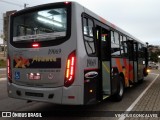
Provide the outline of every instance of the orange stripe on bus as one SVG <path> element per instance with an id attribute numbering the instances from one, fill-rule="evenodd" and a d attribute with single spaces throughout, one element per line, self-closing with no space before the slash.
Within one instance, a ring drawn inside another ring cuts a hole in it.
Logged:
<path id="1" fill-rule="evenodd" d="M 100 21 L 104 23 L 108 23 L 107 22 L 104 18 L 100 17 Z"/>
<path id="2" fill-rule="evenodd" d="M 125 75 L 124 73 L 125 77 L 125 85 L 128 86 L 129 86 L 129 66 L 126 59 L 123 59 L 124 64 L 125 68 Z"/>
<path id="3" fill-rule="evenodd" d="M 118 67 L 119 72 L 122 72 L 122 66 L 119 58 L 115 58 L 117 67 Z"/>

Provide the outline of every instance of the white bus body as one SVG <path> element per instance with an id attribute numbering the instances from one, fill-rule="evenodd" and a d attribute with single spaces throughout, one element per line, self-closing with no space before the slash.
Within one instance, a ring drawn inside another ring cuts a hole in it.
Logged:
<path id="1" fill-rule="evenodd" d="M 73 2 L 62 2 L 60 3 L 54 3 L 32 7 L 17 12 L 11 15 L 10 22 L 10 32 L 8 44 L 8 63 L 7 67 L 8 75 L 8 91 L 9 97 L 20 99 L 48 102 L 59 104 L 68 104 L 77 105 L 90 104 L 98 102 L 109 96 L 114 96 L 118 101 L 123 97 L 124 87 L 128 87 L 133 82 L 138 82 L 137 78 L 143 79 L 146 68 L 147 64 L 138 64 L 145 60 L 145 58 L 133 60 L 134 59 L 120 57 L 122 59 L 110 56 L 120 53 L 122 56 L 123 52 L 116 52 L 112 54 L 110 47 L 111 47 L 111 31 L 118 31 L 124 39 L 124 34 L 129 42 L 133 40 L 137 52 L 139 43 L 143 46 L 141 42 L 129 34 L 112 24 L 108 22 L 77 3 Z M 100 52 L 103 47 L 97 47 L 100 46 L 104 46 L 101 40 L 105 43 L 107 39 L 109 45 L 107 49 L 109 54 L 108 58 L 103 58 L 104 55 Z M 93 44 L 93 40 L 99 39 L 99 42 Z M 124 72 L 131 69 L 132 73 Z M 90 24 L 94 25 L 90 29 Z M 102 34 L 103 32 L 107 34 Z M 131 38 L 131 40 L 127 38 Z"/>

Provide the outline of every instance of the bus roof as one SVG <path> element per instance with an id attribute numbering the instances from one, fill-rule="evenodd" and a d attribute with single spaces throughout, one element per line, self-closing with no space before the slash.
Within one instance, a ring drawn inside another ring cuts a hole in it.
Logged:
<path id="1" fill-rule="evenodd" d="M 108 26 L 109 26 L 113 29 L 114 29 L 127 36 L 131 38 L 132 40 L 133 38 L 135 42 L 136 41 L 145 45 L 146 47 L 146 44 L 140 40 L 136 38 L 129 33 L 120 28 L 112 23 L 108 21 L 102 17 L 96 14 L 85 7 L 76 2 L 71 2 L 78 5 L 84 8 L 85 13 L 86 13 L 96 19 L 100 21 Z"/>
<path id="2" fill-rule="evenodd" d="M 135 42 L 136 41 L 145 45 L 147 45 L 145 43 L 138 39 L 133 36 L 127 32 L 117 26 L 112 23 L 108 21 L 102 17 L 96 14 L 80 4 L 76 2 L 71 1 L 71 3 L 72 3 L 79 6 L 79 7 L 83 7 L 83 8 L 85 12 L 86 13 L 92 17 L 96 19 L 105 24 L 113 29 L 118 31 L 123 34 L 131 38 L 132 40 L 133 38 Z M 30 10 L 31 9 L 37 8 L 38 7 L 47 6 L 55 3 L 49 3 L 51 4 L 47 4 L 39 5 L 27 8 L 16 12 L 17 13 Z M 54 4 L 62 4 L 63 3 L 67 4 L 70 3 L 65 1 L 63 2 L 57 2 Z"/>

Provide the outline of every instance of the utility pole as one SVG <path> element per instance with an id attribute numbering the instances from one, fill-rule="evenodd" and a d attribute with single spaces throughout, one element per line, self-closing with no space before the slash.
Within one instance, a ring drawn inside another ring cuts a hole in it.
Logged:
<path id="1" fill-rule="evenodd" d="M 30 4 L 24 3 L 24 9 L 28 7 L 26 6 Z"/>

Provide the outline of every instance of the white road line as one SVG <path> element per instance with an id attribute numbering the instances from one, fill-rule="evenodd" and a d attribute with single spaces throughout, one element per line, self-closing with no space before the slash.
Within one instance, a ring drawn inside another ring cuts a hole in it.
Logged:
<path id="1" fill-rule="evenodd" d="M 0 68 L 0 71 L 2 71 L 6 70 L 6 68 Z"/>
<path id="2" fill-rule="evenodd" d="M 155 78 L 149 85 L 141 94 L 131 105 L 124 113 L 125 115 L 125 113 L 128 114 L 134 107 L 143 96 L 146 92 L 152 85 L 156 80 L 159 76 L 159 74 L 151 73 L 149 73 L 157 76 Z M 124 120 L 126 117 L 122 115 L 118 120 Z"/>
<path id="3" fill-rule="evenodd" d="M 8 79 L 6 78 L 0 78 L 0 81 L 4 81 Z"/>

